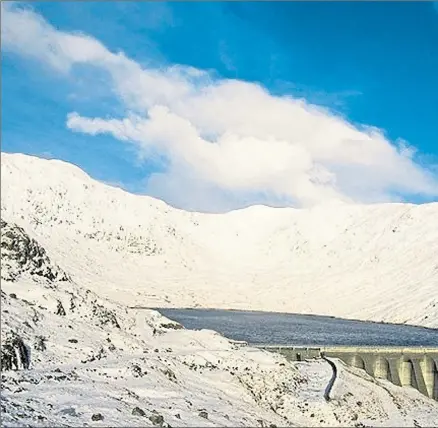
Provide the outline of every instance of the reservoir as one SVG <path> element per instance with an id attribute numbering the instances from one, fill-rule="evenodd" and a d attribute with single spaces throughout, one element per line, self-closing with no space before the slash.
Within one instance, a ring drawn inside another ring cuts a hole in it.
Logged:
<path id="1" fill-rule="evenodd" d="M 379 323 L 343 319 L 325 316 L 251 311 L 218 310 L 212 309 L 169 309 L 155 308 L 163 315 L 182 324 L 186 329 L 209 329 L 214 330 L 231 339 L 244 341 L 256 345 L 284 345 L 325 346 L 336 345 L 363 346 L 438 347 L 438 330 L 406 325 Z"/>

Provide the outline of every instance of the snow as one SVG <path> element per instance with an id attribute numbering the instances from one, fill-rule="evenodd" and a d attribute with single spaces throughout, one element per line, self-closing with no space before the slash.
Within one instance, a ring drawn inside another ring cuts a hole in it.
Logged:
<path id="1" fill-rule="evenodd" d="M 154 426 L 148 417 L 163 416 L 163 426 L 261 426 L 413 426 L 415 420 L 418 426 L 435 426 L 438 419 L 438 403 L 423 396 L 413 388 L 400 388 L 383 381 L 375 381 L 361 371 L 347 368 L 339 362 L 340 375 L 329 403 L 324 400 L 324 390 L 332 374 L 330 366 L 323 361 L 294 363 L 288 362 L 280 355 L 236 344 L 209 330 L 192 331 L 167 327 L 173 323 L 152 310 L 129 309 L 106 301 L 70 281 L 54 282 L 24 273 L 17 282 L 2 281 L 2 336 L 13 330 L 32 348 L 30 370 L 2 371 L 2 426 Z M 92 308 L 100 305 L 114 315 L 119 327 L 109 322 Z M 37 336 L 44 336 L 46 349 L 42 351 L 33 345 Z M 62 301 L 66 315 L 56 315 L 56 301 Z M 144 417 L 131 414 L 136 406 L 145 412 Z M 105 418 L 101 421 L 92 421 L 91 416 L 100 413 Z M 203 411 L 207 413 L 207 420 L 200 415 Z"/>
<path id="2" fill-rule="evenodd" d="M 350 267 L 360 262 L 359 242 L 369 258 L 371 247 L 380 260 L 407 260 L 405 253 L 416 258 L 418 279 L 418 291 L 425 298 L 437 277 L 430 256 L 436 248 L 431 217 L 437 205 L 422 206 L 390 205 L 367 207 L 337 206 L 338 214 L 318 208 L 309 211 L 283 210 L 255 207 L 223 215 L 208 215 L 179 211 L 149 197 L 135 196 L 94 181 L 77 168 L 58 161 L 48 161 L 21 155 L 2 155 L 1 317 L 2 365 L 8 355 L 13 361 L 16 350 L 5 356 L 6 347 L 20 340 L 28 350 L 29 370 L 2 370 L 1 397 L 1 426 L 163 426 L 260 426 L 436 426 L 438 422 L 438 403 L 421 395 L 417 390 L 372 379 L 365 372 L 348 367 L 337 361 L 339 375 L 328 403 L 323 394 L 333 372 L 324 360 L 295 363 L 286 361 L 283 356 L 233 342 L 210 330 L 190 331 L 152 310 L 132 307 L 157 305 L 247 306 L 280 309 L 279 303 L 292 298 L 292 307 L 306 309 L 299 297 L 304 285 L 284 280 L 287 274 L 321 294 L 328 286 L 319 286 L 310 271 L 328 260 L 341 259 L 335 269 L 339 285 Z M 425 323 L 414 304 L 421 303 L 433 319 L 432 299 L 422 303 L 414 292 L 407 297 L 399 293 L 378 307 L 407 304 L 408 321 Z M 407 289 L 411 272 L 398 272 L 387 264 L 380 272 Z M 351 314 L 333 299 L 323 308 L 315 295 L 313 309 Z M 383 308 L 372 312 L 369 306 L 358 305 L 357 317 L 384 317 Z M 396 239 L 397 233 L 385 233 L 387 228 L 397 227 L 418 253 Z M 358 275 L 361 290 L 371 281 Z M 314 231 L 323 217 L 325 225 L 318 234 Z M 344 227 L 353 232 L 337 236 Z M 383 236 L 378 240 L 373 238 L 376 229 Z M 394 290 L 391 282 L 383 294 Z M 274 294 L 284 288 L 277 302 Z M 336 293 L 338 285 L 334 280 L 332 292 Z"/>
<path id="3" fill-rule="evenodd" d="M 400 388 L 386 382 L 373 380 L 363 372 L 345 367 L 339 361 L 340 375 L 332 395 L 334 401 L 326 402 L 322 394 L 332 373 L 330 366 L 323 361 L 290 363 L 280 355 L 236 344 L 209 330 L 194 331 L 161 327 L 173 323 L 156 312 L 148 310 L 129 310 L 101 299 L 72 282 L 52 282 L 24 274 L 18 282 L 2 281 L 2 335 L 14 331 L 32 348 L 30 370 L 2 371 L 2 426 L 154 426 L 149 417 L 163 416 L 163 426 L 255 426 L 413 426 L 415 420 L 418 426 L 435 426 L 438 419 L 438 403 L 423 396 L 413 388 Z M 115 315 L 120 328 L 93 314 L 92 308 L 97 303 Z M 75 300 L 75 309 L 64 303 L 65 315 L 56 315 L 54 301 L 69 302 Z M 33 346 L 36 336 L 44 336 L 46 349 L 42 351 Z M 144 412 L 144 417 L 131 414 L 136 406 Z M 100 413 L 105 418 L 101 421 L 92 421 L 91 416 Z M 201 416 L 202 412 L 207 412 L 207 419 Z M 12 291 L 17 297 L 9 297 Z"/>
<path id="4" fill-rule="evenodd" d="M 438 203 L 416 205 L 399 203 L 366 205 L 328 204 L 309 209 L 275 208 L 256 206 L 224 214 L 206 214 L 187 212 L 167 206 L 164 202 L 145 196 L 133 195 L 94 180 L 77 167 L 58 160 L 46 160 L 20 154 L 1 154 L 2 189 L 1 200 L 2 219 L 15 222 L 52 252 L 54 260 L 78 283 L 113 301 L 130 306 L 169 307 L 204 307 L 230 309 L 245 309 L 329 315 L 357 319 L 415 324 L 438 328 L 438 300 L 436 290 L 438 283 L 438 229 L 435 222 L 438 217 Z"/>

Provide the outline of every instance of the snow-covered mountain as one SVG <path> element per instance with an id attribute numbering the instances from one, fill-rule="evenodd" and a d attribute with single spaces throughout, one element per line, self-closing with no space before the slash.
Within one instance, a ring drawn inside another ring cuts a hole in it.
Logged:
<path id="1" fill-rule="evenodd" d="M 423 396 L 414 388 L 400 388 L 386 381 L 372 379 L 361 370 L 348 368 L 338 361 L 338 374 L 330 401 L 324 400 L 324 392 L 332 373 L 329 365 L 324 361 L 289 363 L 282 356 L 234 343 L 211 331 L 189 331 L 154 311 L 134 309 L 106 300 L 75 281 L 74 276 L 54 262 L 61 256 L 46 248 L 23 228 L 11 222 L 3 221 L 1 240 L 2 259 L 1 322 L 1 426 L 10 427 L 127 426 L 180 427 L 237 426 L 264 427 L 291 426 L 343 426 L 360 427 L 397 426 L 416 427 L 435 426 L 438 419 L 438 403 Z"/>
<path id="2" fill-rule="evenodd" d="M 256 206 L 224 214 L 206 214 L 187 212 L 170 207 L 163 202 L 146 196 L 134 195 L 94 180 L 76 166 L 57 160 L 46 160 L 20 154 L 1 154 L 1 215 L 3 220 L 19 225 L 53 254 L 53 260 L 76 282 L 113 301 L 131 306 L 157 306 L 235 308 L 322 314 L 380 321 L 410 323 L 438 328 L 438 203 L 425 204 L 325 205 L 309 209 L 284 209 Z"/>

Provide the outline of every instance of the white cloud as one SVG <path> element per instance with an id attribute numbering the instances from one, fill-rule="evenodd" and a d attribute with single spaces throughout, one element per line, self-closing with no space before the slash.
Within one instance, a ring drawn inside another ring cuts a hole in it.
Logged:
<path id="1" fill-rule="evenodd" d="M 75 112 L 68 116 L 67 125 L 72 130 L 93 135 L 108 133 L 120 140 L 134 145 L 140 158 L 158 155 L 167 157 L 168 170 L 149 178 L 147 191 L 177 205 L 194 209 L 225 209 L 260 200 L 273 204 L 285 203 L 306 206 L 333 199 L 368 202 L 398 199 L 400 194 L 419 194 L 430 197 L 438 195 L 438 183 L 436 177 L 415 162 L 412 150 L 404 143 L 397 146 L 390 143 L 379 130 L 371 127 L 359 129 L 329 111 L 289 97 L 273 96 L 259 85 L 241 81 L 215 78 L 209 73 L 189 67 L 176 66 L 160 69 L 144 68 L 121 53 L 114 54 L 96 40 L 83 34 L 69 34 L 58 31 L 33 12 L 2 4 L 2 41 L 5 48 L 23 55 L 32 56 L 57 69 L 74 73 L 74 64 L 86 64 L 107 72 L 115 93 L 129 112 L 126 118 L 86 118 Z"/>

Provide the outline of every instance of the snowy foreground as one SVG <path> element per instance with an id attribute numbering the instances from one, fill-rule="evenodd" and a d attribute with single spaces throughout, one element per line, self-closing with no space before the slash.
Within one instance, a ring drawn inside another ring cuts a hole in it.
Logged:
<path id="1" fill-rule="evenodd" d="M 20 225 L 50 252 L 54 261 L 69 273 L 76 283 L 95 292 L 100 296 L 128 306 L 169 307 L 199 307 L 265 310 L 330 315 L 346 318 L 415 324 L 438 328 L 438 267 L 437 263 L 438 247 L 438 203 L 420 205 L 404 204 L 349 205 L 335 204 L 320 206 L 308 210 L 279 209 L 257 206 L 224 214 L 203 214 L 180 211 L 150 197 L 134 195 L 93 180 L 79 168 L 61 161 L 41 159 L 25 155 L 1 153 L 1 219 Z"/>
<path id="2" fill-rule="evenodd" d="M 51 260 L 51 255 L 36 240 L 30 239 L 25 230 L 13 224 L 2 222 L 2 287 L 1 296 L 2 318 L 2 367 L 13 368 L 2 372 L 1 411 L 2 426 L 143 426 L 172 427 L 243 426 L 251 427 L 312 426 L 436 426 L 438 421 L 438 403 L 423 396 L 413 388 L 399 388 L 388 382 L 373 380 L 362 371 L 349 368 L 338 362 L 339 373 L 329 402 L 324 400 L 324 391 L 332 374 L 330 366 L 324 361 L 296 363 L 287 362 L 283 357 L 232 342 L 212 331 L 190 331 L 150 310 L 129 309 L 125 306 L 107 301 L 74 282 L 69 274 Z"/>
<path id="3" fill-rule="evenodd" d="M 370 318 L 407 321 L 437 326 L 436 295 L 431 289 L 437 284 L 437 238 L 433 220 L 438 204 L 417 207 L 409 205 L 384 205 L 368 207 L 341 206 L 332 210 L 275 210 L 257 207 L 224 215 L 203 215 L 175 210 L 151 198 L 135 196 L 94 181 L 72 165 L 23 156 L 2 154 L 1 176 L 1 341 L 2 345 L 1 426 L 150 426 L 163 427 L 246 426 L 250 427 L 299 426 L 438 426 L 438 404 L 411 388 L 399 388 L 386 381 L 374 380 L 362 371 L 349 368 L 338 362 L 339 374 L 328 402 L 323 394 L 333 372 L 325 361 L 289 363 L 283 357 L 233 342 L 212 331 L 190 331 L 154 311 L 132 307 L 152 305 L 245 307 L 315 312 Z"/>

